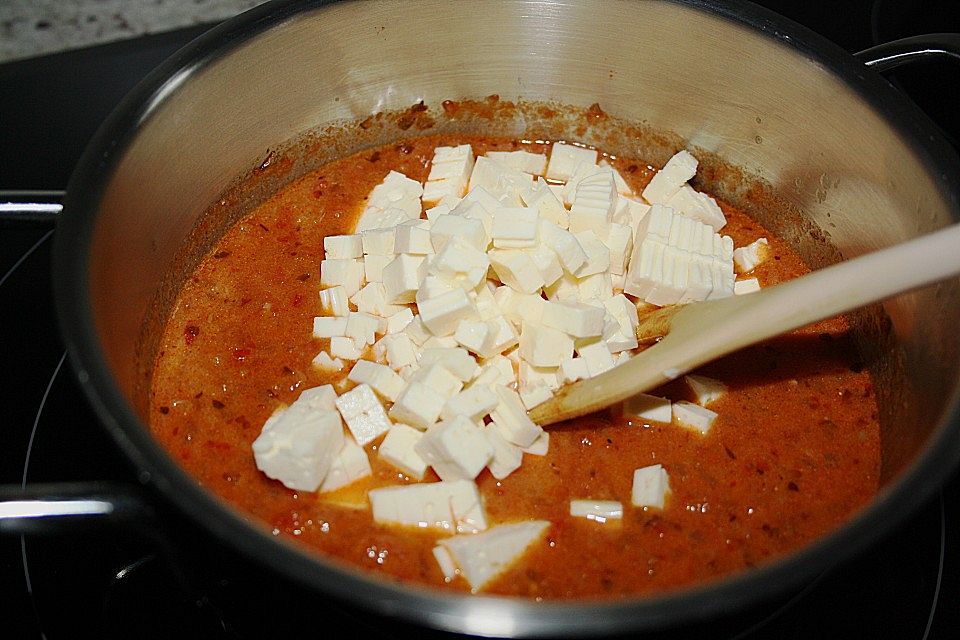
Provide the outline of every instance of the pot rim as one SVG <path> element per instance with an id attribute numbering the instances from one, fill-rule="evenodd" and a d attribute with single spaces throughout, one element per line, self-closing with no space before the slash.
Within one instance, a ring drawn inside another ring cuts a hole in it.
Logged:
<path id="1" fill-rule="evenodd" d="M 593 634 L 657 628 L 702 621 L 784 594 L 874 542 L 916 510 L 960 463 L 960 415 L 956 387 L 949 410 L 916 461 L 847 523 L 804 548 L 752 570 L 740 572 L 712 582 L 662 594 L 617 601 L 560 601 L 541 603 L 511 598 L 444 593 L 416 585 L 400 586 L 321 557 L 270 536 L 268 532 L 198 485 L 154 440 L 116 385 L 98 342 L 87 286 L 89 250 L 100 200 L 112 172 L 137 133 L 137 129 L 163 101 L 163 96 L 219 57 L 301 11 L 319 9 L 338 0 L 273 0 L 212 28 L 166 60 L 131 91 L 105 121 L 87 147 L 70 180 L 53 252 L 54 293 L 61 334 L 80 384 L 100 421 L 139 470 L 141 483 L 150 484 L 197 523 L 250 558 L 318 592 L 390 616 L 441 629 L 483 635 L 517 636 L 563 634 Z M 743 0 L 667 0 L 746 26 L 826 67 L 898 131 L 937 180 L 942 195 L 952 206 L 956 220 L 960 215 L 960 162 L 926 116 L 882 77 L 832 42 L 776 13 Z"/>

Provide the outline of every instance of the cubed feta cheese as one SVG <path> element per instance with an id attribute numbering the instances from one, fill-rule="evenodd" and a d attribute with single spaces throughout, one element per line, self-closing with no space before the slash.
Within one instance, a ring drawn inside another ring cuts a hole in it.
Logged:
<path id="1" fill-rule="evenodd" d="M 325 255 L 323 256 L 328 259 L 344 259 L 357 258 L 361 257 L 363 253 L 361 236 L 357 234 L 351 235 L 340 235 L 326 236 L 323 241 Z"/>
<path id="2" fill-rule="evenodd" d="M 411 303 L 415 301 L 417 291 L 426 269 L 424 257 L 404 254 L 399 254 L 382 268 L 382 280 L 384 287 L 386 302 L 393 304 L 400 304 Z"/>
<path id="3" fill-rule="evenodd" d="M 401 173 L 394 171 L 390 171 L 381 184 L 377 185 L 368 196 L 367 204 L 357 224 L 356 232 L 360 233 L 366 230 L 394 226 L 406 219 L 415 219 L 420 217 L 422 207 L 421 200 L 423 189 L 420 183 L 407 177 Z"/>
<path id="4" fill-rule="evenodd" d="M 459 323 L 463 320 L 480 320 L 476 308 L 465 291 L 458 288 L 435 297 L 418 302 L 418 308 L 422 324 L 435 336 L 447 336 L 454 333 Z"/>
<path id="5" fill-rule="evenodd" d="M 574 342 L 572 337 L 562 331 L 543 325 L 533 323 L 523 322 L 519 341 L 521 358 L 537 367 L 558 367 L 561 361 L 572 356 L 574 349 Z"/>
<path id="6" fill-rule="evenodd" d="M 463 348 L 457 347 L 435 348 L 424 348 L 420 356 L 419 365 L 425 369 L 433 365 L 439 365 L 463 382 L 468 382 L 477 376 L 480 372 L 480 368 L 473 357 Z"/>
<path id="7" fill-rule="evenodd" d="M 536 209 L 530 209 L 523 207 L 501 207 L 494 212 L 490 236 L 494 247 L 507 249 L 514 248 L 526 248 L 536 246 L 538 235 L 538 213 Z"/>
<path id="8" fill-rule="evenodd" d="M 350 437 L 345 437 L 343 446 L 333 461 L 329 470 L 319 490 L 321 492 L 327 492 L 334 491 L 373 474 L 366 451 Z"/>
<path id="9" fill-rule="evenodd" d="M 436 422 L 447 399 L 423 383 L 411 380 L 391 408 L 389 414 L 394 420 L 408 424 L 422 430 L 426 429 Z"/>
<path id="10" fill-rule="evenodd" d="M 659 464 L 639 468 L 634 471 L 631 500 L 632 506 L 663 509 L 667 495 L 670 491 L 668 472 Z"/>
<path id="11" fill-rule="evenodd" d="M 490 414 L 501 434 L 508 441 L 521 447 L 528 447 L 544 432 L 540 427 L 531 421 L 517 392 L 504 386 L 496 385 L 493 388 L 499 399 L 498 405 Z"/>
<path id="12" fill-rule="evenodd" d="M 570 178 L 574 171 L 581 162 L 596 164 L 598 156 L 598 151 L 560 142 L 556 142 L 552 146 L 546 175 L 547 179 L 566 181 Z"/>
<path id="13" fill-rule="evenodd" d="M 358 445 L 363 446 L 374 440 L 389 430 L 391 424 L 382 405 L 371 387 L 366 384 L 360 384 L 351 390 L 339 396 L 336 401 L 337 408 Z"/>
<path id="14" fill-rule="evenodd" d="M 386 334 L 400 334 L 414 318 L 412 311 L 408 308 L 402 308 L 402 309 L 392 314 L 387 316 Z"/>
<path id="15" fill-rule="evenodd" d="M 384 365 L 364 360 L 357 360 L 347 377 L 352 382 L 367 384 L 382 397 L 394 403 L 406 384 L 391 368 Z"/>
<path id="16" fill-rule="evenodd" d="M 612 221 L 616 208 L 618 196 L 612 170 L 602 171 L 583 178 L 577 185 L 572 201 L 569 217 L 569 232 L 576 234 L 588 230 L 592 231 L 602 238 L 607 237 L 609 225 Z"/>
<path id="17" fill-rule="evenodd" d="M 335 336 L 341 336 L 345 335 L 348 318 L 344 317 L 320 316 L 313 319 L 313 338 L 331 338 Z"/>
<path id="18" fill-rule="evenodd" d="M 436 147 L 431 167 L 427 182 L 424 186 L 423 202 L 436 202 L 447 196 L 459 197 L 463 196 L 475 161 L 473 151 L 469 144 L 465 144 L 454 147 Z"/>
<path id="19" fill-rule="evenodd" d="M 496 526 L 483 533 L 472 535 L 460 535 L 439 540 L 439 545 L 447 549 L 459 568 L 462 575 L 468 582 L 475 593 L 519 559 L 532 545 L 542 538 L 550 525 L 550 521 L 525 521 Z"/>
<path id="20" fill-rule="evenodd" d="M 714 199 L 706 194 L 697 191 L 691 186 L 684 184 L 666 203 L 682 215 L 701 222 L 710 226 L 717 232 L 727 224 L 725 217 L 721 209 Z"/>
<path id="21" fill-rule="evenodd" d="M 357 345 L 353 339 L 345 336 L 335 336 L 330 338 L 330 345 L 329 350 L 332 357 L 344 360 L 348 360 L 353 361 L 362 358 L 362 349 Z"/>
<path id="22" fill-rule="evenodd" d="M 623 406 L 624 413 L 641 419 L 668 424 L 672 421 L 672 402 L 668 399 L 640 393 L 633 396 L 624 401 Z"/>
<path id="23" fill-rule="evenodd" d="M 428 226 L 422 226 L 415 224 L 402 224 L 395 227 L 395 232 L 394 251 L 398 254 L 427 255 L 435 253 L 431 240 L 431 234 Z"/>
<path id="24" fill-rule="evenodd" d="M 417 351 L 413 342 L 406 333 L 399 333 L 385 336 L 382 341 L 385 351 L 385 358 L 389 366 L 394 370 L 399 370 L 403 367 L 416 364 L 417 360 Z"/>
<path id="25" fill-rule="evenodd" d="M 493 456 L 493 449 L 478 426 L 468 418 L 463 416 L 457 416 L 452 419 L 441 422 L 429 429 L 415 446 L 415 450 L 434 470 L 443 481 L 472 480 L 482 471 Z"/>
<path id="26" fill-rule="evenodd" d="M 288 407 L 277 410 L 265 422 L 261 433 L 253 443 L 252 447 L 257 467 L 269 477 L 280 481 L 288 488 L 300 491 L 317 491 L 343 445 L 343 430 L 339 414 L 328 409 L 318 409 L 298 400 Z"/>
<path id="27" fill-rule="evenodd" d="M 433 548 L 432 552 L 444 577 L 445 582 L 449 583 L 459 573 L 453 558 L 445 547 L 438 545 Z"/>
<path id="28" fill-rule="evenodd" d="M 476 486 L 473 481 L 461 480 L 450 482 L 441 482 L 388 487 L 371 490 L 368 495 L 370 500 L 374 521 L 384 524 L 395 524 L 453 532 L 473 534 L 487 529 L 486 515 Z"/>
<path id="29" fill-rule="evenodd" d="M 594 377 L 614 367 L 612 355 L 603 339 L 576 347 L 578 355 L 585 361 L 589 373 L 589 377 Z"/>
<path id="30" fill-rule="evenodd" d="M 415 450 L 415 446 L 423 436 L 423 432 L 404 424 L 394 424 L 390 429 L 378 448 L 378 454 L 380 458 L 398 469 L 411 478 L 420 481 L 425 475 L 428 464 Z"/>
<path id="31" fill-rule="evenodd" d="M 603 332 L 605 309 L 571 301 L 545 302 L 542 320 L 543 325 L 556 329 L 576 338 L 583 338 L 599 336 Z"/>
<path id="32" fill-rule="evenodd" d="M 319 294 L 321 309 L 329 315 L 341 317 L 346 316 L 349 312 L 348 298 L 346 290 L 343 286 L 339 285 L 320 290 Z"/>
<path id="33" fill-rule="evenodd" d="M 515 249 L 493 249 L 487 253 L 492 267 L 498 278 L 502 283 L 520 292 L 529 294 L 538 292 L 544 284 L 543 279 L 533 260 L 526 252 Z"/>
<path id="34" fill-rule="evenodd" d="M 549 450 L 550 435 L 548 431 L 543 431 L 531 445 L 522 448 L 523 452 L 531 455 L 542 456 L 546 456 Z"/>
<path id="35" fill-rule="evenodd" d="M 573 233 L 575 238 L 584 252 L 586 257 L 585 261 L 575 273 L 578 278 L 581 278 L 595 274 L 609 271 L 610 265 L 610 252 L 608 248 L 593 230 L 585 230 L 578 233 Z"/>
<path id="36" fill-rule="evenodd" d="M 339 372 L 343 369 L 344 365 L 343 361 L 338 358 L 333 358 L 325 351 L 321 351 L 314 358 L 311 363 L 311 365 L 327 373 L 334 373 Z"/>
<path id="37" fill-rule="evenodd" d="M 699 375 L 687 375 L 683 378 L 695 395 L 697 404 L 705 407 L 717 400 L 725 394 L 727 390 L 727 386 L 719 380 Z"/>
<path id="38" fill-rule="evenodd" d="M 595 521 L 601 524 L 613 519 L 618 520 L 622 519 L 623 515 L 623 506 L 621 502 L 608 500 L 575 499 L 570 501 L 570 515 L 574 517 L 580 517 Z"/>
<path id="39" fill-rule="evenodd" d="M 427 273 L 438 276 L 448 284 L 468 290 L 472 290 L 486 280 L 490 262 L 485 252 L 475 248 L 458 238 L 454 238 L 443 247 L 428 264 Z"/>
<path id="40" fill-rule="evenodd" d="M 449 399 L 445 404 L 441 414 L 443 420 L 451 420 L 457 416 L 463 416 L 476 423 L 491 412 L 499 404 L 499 398 L 489 385 L 472 385 Z"/>
<path id="41" fill-rule="evenodd" d="M 492 476 L 498 480 L 504 479 L 521 466 L 523 450 L 505 439 L 497 428 L 492 425 L 487 425 L 482 428 L 482 433 L 493 449 L 493 455 L 487 466 Z"/>
<path id="42" fill-rule="evenodd" d="M 766 238 L 761 238 L 743 247 L 735 249 L 733 252 L 734 265 L 737 273 L 747 273 L 751 271 L 767 257 L 770 253 L 769 244 Z"/>
<path id="43" fill-rule="evenodd" d="M 673 404 L 672 409 L 673 422 L 679 426 L 695 430 L 704 435 L 708 433 L 717 417 L 717 413 L 695 404 L 685 401 L 679 401 Z"/>
<path id="44" fill-rule="evenodd" d="M 757 278 L 747 278 L 749 279 L 736 280 L 734 284 L 734 295 L 743 295 L 760 291 L 761 287 Z"/>
<path id="45" fill-rule="evenodd" d="M 487 247 L 487 233 L 482 221 L 459 215 L 443 215 L 433 218 L 430 231 L 432 245 L 436 253 L 441 252 L 448 242 L 455 238 L 459 238 L 464 243 L 480 251 L 485 251 Z"/>
<path id="46" fill-rule="evenodd" d="M 505 152 L 503 151 L 489 151 L 484 155 L 500 164 L 525 173 L 539 175 L 544 175 L 546 171 L 547 161 L 547 156 L 544 154 L 536 154 L 522 150 Z"/>
<path id="47" fill-rule="evenodd" d="M 346 259 L 323 259 L 320 264 L 320 287 L 327 287 L 342 286 L 346 295 L 351 296 L 360 289 L 364 276 L 364 268 L 363 261 L 359 259 L 348 258 Z"/>
<path id="48" fill-rule="evenodd" d="M 675 195 L 686 182 L 695 176 L 698 162 L 689 152 L 682 150 L 670 159 L 663 168 L 654 175 L 642 193 L 645 200 L 651 204 L 665 204 Z"/>
<path id="49" fill-rule="evenodd" d="M 350 312 L 347 317 L 347 321 L 344 331 L 344 335 L 352 339 L 359 349 L 363 346 L 373 344 L 376 340 L 375 335 L 379 326 L 378 318 L 368 313 L 354 312 Z"/>
<path id="50" fill-rule="evenodd" d="M 586 361 L 582 358 L 567 358 L 561 362 L 557 373 L 558 383 L 562 385 L 576 382 L 589 377 L 589 370 Z"/>

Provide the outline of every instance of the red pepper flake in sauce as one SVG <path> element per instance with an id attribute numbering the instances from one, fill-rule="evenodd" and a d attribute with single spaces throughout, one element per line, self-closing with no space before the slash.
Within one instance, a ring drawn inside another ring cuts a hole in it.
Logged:
<path id="1" fill-rule="evenodd" d="M 194 341 L 200 332 L 200 328 L 195 325 L 187 325 L 184 330 L 183 334 L 185 342 L 188 346 L 192 345 Z"/>

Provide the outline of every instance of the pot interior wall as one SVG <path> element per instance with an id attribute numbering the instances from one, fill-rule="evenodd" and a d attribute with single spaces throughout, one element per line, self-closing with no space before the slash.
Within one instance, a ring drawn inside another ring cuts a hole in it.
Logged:
<path id="1" fill-rule="evenodd" d="M 143 409 L 156 332 L 171 294 L 211 240 L 271 188 L 334 156 L 401 136 L 458 128 L 571 139 L 661 163 L 683 145 L 698 150 L 711 170 L 702 186 L 741 206 L 795 247 L 813 267 L 882 247 L 942 226 L 955 217 L 954 206 L 921 156 L 870 105 L 823 66 L 772 37 L 712 13 L 671 2 L 513 0 L 496 3 L 459 3 L 454 11 L 442 0 L 409 3 L 396 0 L 376 3 L 344 2 L 291 14 L 270 29 L 231 41 L 217 54 L 181 70 L 162 87 L 107 183 L 93 239 L 90 278 L 93 313 L 109 366 L 132 405 Z M 883 408 L 884 477 L 889 480 L 913 461 L 948 409 L 957 387 L 959 294 L 955 282 L 902 297 L 857 316 Z M 443 100 L 492 96 L 524 106 L 488 119 L 481 109 L 464 118 L 444 117 Z M 402 131 L 396 118 L 383 118 L 371 127 L 351 126 L 377 112 L 401 111 L 422 100 L 429 116 Z M 561 102 L 581 109 L 598 102 L 610 119 L 544 118 L 542 102 Z M 260 192 L 230 191 L 239 177 L 258 167 L 264 182 Z M 720 170 L 717 158 L 740 170 Z"/>

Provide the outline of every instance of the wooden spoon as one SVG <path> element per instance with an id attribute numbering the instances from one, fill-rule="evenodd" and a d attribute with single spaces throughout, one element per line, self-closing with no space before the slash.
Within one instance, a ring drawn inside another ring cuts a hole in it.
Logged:
<path id="1" fill-rule="evenodd" d="M 533 408 L 528 414 L 536 424 L 548 425 L 602 409 L 639 393 L 653 389 L 708 362 L 742 348 L 806 325 L 960 274 L 960 225 L 953 225 L 937 232 L 825 268 L 758 292 L 711 301 L 664 308 L 644 317 L 636 331 L 641 342 L 665 335 L 659 342 L 605 373 L 561 388 L 550 400 Z"/>

